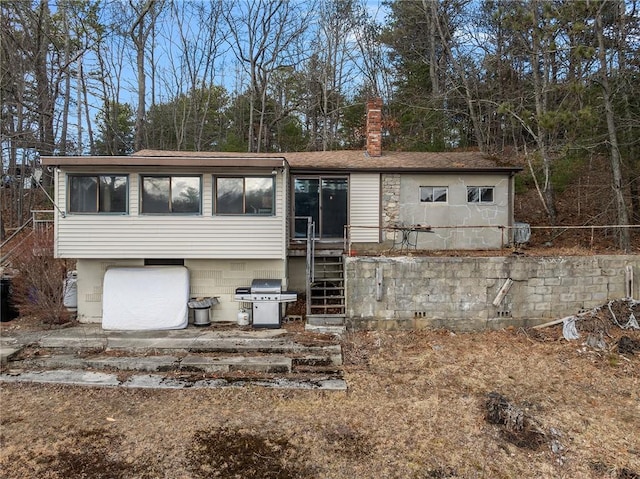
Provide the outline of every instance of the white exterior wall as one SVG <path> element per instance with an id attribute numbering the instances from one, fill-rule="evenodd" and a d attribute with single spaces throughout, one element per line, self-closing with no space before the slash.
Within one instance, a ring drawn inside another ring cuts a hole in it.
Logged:
<path id="1" fill-rule="evenodd" d="M 63 258 L 223 258 L 281 259 L 286 256 L 286 228 L 283 173 L 279 171 L 276 177 L 276 216 L 216 216 L 212 214 L 213 204 L 212 171 L 125 171 L 121 169 L 105 168 L 98 171 L 90 171 L 97 174 L 110 173 L 129 174 L 129 214 L 68 214 L 64 217 L 56 211 L 55 256 Z M 167 174 L 202 174 L 202 215 L 175 215 L 169 214 L 139 215 L 139 195 L 140 173 Z M 67 173 L 88 173 L 80 168 L 57 173 L 56 182 L 56 203 L 63 211 L 67 209 Z M 231 174 L 244 175 L 257 172 L 230 170 L 220 171 L 216 170 L 215 174 Z"/>
<path id="2" fill-rule="evenodd" d="M 380 173 L 351 173 L 349 183 L 349 224 L 351 225 L 350 238 L 353 243 L 363 242 L 368 243 L 376 243 L 380 241 L 380 229 L 379 231 L 381 213 L 380 180 Z"/>
<path id="3" fill-rule="evenodd" d="M 250 286 L 253 279 L 283 279 L 283 288 L 286 288 L 285 271 L 285 262 L 281 260 L 209 260 L 187 259 L 184 266 L 189 270 L 190 284 L 190 297 L 219 297 L 220 304 L 211 308 L 211 320 L 216 321 L 235 321 L 241 304 L 233 300 L 236 287 Z M 114 259 L 110 260 L 96 259 L 79 259 L 77 263 L 78 279 L 78 319 L 82 322 L 102 322 L 102 296 L 104 273 L 110 267 L 143 266 L 143 260 Z"/>
<path id="4" fill-rule="evenodd" d="M 434 231 L 430 233 L 417 233 L 417 249 L 493 249 L 500 248 L 504 242 L 508 242 L 507 230 L 502 230 L 497 226 L 509 226 L 511 205 L 510 190 L 511 179 L 508 175 L 486 174 L 466 175 L 446 174 L 436 175 L 418 174 L 406 175 L 401 175 L 399 221 L 403 225 L 414 225 L 419 224 L 430 225 Z M 448 201 L 444 203 L 434 203 L 420 202 L 419 186 L 448 186 Z M 494 186 L 494 200 L 491 204 L 467 203 L 467 186 Z M 490 227 L 473 228 L 474 226 L 490 225 Z"/>

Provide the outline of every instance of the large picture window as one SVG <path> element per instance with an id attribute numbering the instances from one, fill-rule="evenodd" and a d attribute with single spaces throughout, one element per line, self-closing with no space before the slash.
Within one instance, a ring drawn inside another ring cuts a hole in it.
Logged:
<path id="1" fill-rule="evenodd" d="M 467 187 L 467 202 L 472 203 L 494 203 L 494 187 Z"/>
<path id="2" fill-rule="evenodd" d="M 124 175 L 69 175 L 68 180 L 69 193 L 68 210 L 71 213 L 127 213 L 128 181 L 128 176 Z"/>
<path id="3" fill-rule="evenodd" d="M 141 176 L 142 191 L 141 200 L 141 212 L 144 214 L 164 213 L 183 214 L 199 214 L 201 211 L 201 178 L 198 176 L 154 176 Z"/>
<path id="4" fill-rule="evenodd" d="M 447 203 L 448 192 L 448 188 L 446 187 L 424 186 L 420 186 L 420 202 L 435 203 Z"/>
<path id="5" fill-rule="evenodd" d="M 226 215 L 240 215 L 244 214 L 251 215 L 272 215 L 275 213 L 274 202 L 274 178 L 270 176 L 268 177 L 216 177 L 214 181 L 215 187 L 215 201 L 214 210 L 215 214 Z"/>

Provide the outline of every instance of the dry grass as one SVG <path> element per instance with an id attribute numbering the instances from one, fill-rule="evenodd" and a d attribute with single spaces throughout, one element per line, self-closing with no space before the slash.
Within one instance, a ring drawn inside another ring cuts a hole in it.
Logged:
<path id="1" fill-rule="evenodd" d="M 2 384 L 0 468 L 4 478 L 197 478 L 201 477 L 276 478 L 310 477 L 315 478 L 638 478 L 640 464 L 640 354 L 619 355 L 612 339 L 609 349 L 601 352 L 561 339 L 559 326 L 536 333 L 521 330 L 460 334 L 443 331 L 388 333 L 378 332 L 352 333 L 345 341 L 347 393 L 247 388 L 211 390 L 133 390 Z M 517 444 L 499 425 L 487 421 L 487 395 L 493 391 L 512 402 L 519 414 L 534 422 L 548 437 L 538 445 Z M 639 340 L 640 333 L 624 333 Z"/>

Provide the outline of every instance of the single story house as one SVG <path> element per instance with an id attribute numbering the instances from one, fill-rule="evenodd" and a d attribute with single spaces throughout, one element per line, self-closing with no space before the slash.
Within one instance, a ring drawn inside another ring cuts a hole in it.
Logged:
<path id="1" fill-rule="evenodd" d="M 514 199 L 514 175 L 520 170 L 479 152 L 383 152 L 381 148 L 381 102 L 372 100 L 367 107 L 367 150 L 281 153 L 238 153 L 143 150 L 130 156 L 68 156 L 42 157 L 42 164 L 55 169 L 55 237 L 55 257 L 77 259 L 78 319 L 85 322 L 102 321 L 104 276 L 110 268 L 179 265 L 188 269 L 190 297 L 219 297 L 219 303 L 213 310 L 213 320 L 235 320 L 239 304 L 232 298 L 237 287 L 249 285 L 254 278 L 280 279 L 284 287 L 312 295 L 311 284 L 322 284 L 325 307 L 316 314 L 344 316 L 346 309 L 335 300 L 346 297 L 339 272 L 323 272 L 317 266 L 311 278 L 307 246 L 314 245 L 313 257 L 338 260 L 344 254 L 395 249 L 497 249 L 510 242 Z M 309 224 L 313 225 L 314 242 L 307 242 Z"/>

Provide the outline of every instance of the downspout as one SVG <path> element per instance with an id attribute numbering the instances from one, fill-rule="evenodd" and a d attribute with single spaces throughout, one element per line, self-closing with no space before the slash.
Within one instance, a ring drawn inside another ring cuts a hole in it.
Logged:
<path id="1" fill-rule="evenodd" d="M 515 202 L 515 173 L 511 171 L 509 178 L 509 200 L 507 236 L 507 240 L 509 244 L 513 244 L 514 232 L 513 228 L 514 226 Z"/>

